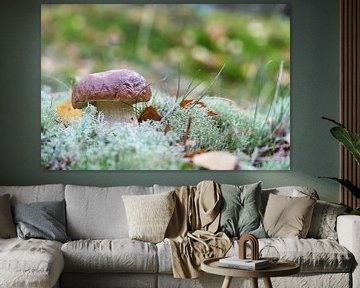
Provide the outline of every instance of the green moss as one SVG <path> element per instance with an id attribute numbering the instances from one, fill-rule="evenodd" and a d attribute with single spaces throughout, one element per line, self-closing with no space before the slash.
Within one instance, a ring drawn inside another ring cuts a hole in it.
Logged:
<path id="1" fill-rule="evenodd" d="M 183 97 L 176 98 L 156 91 L 152 100 L 147 104 L 153 106 L 163 117 L 161 121 L 148 120 L 138 125 L 123 123 L 110 126 L 104 123 L 102 114 L 97 112 L 96 108 L 90 105 L 83 110 L 81 119 L 71 124 L 63 124 L 56 112 L 56 105 L 67 98 L 68 92 L 62 93 L 56 97 L 47 91 L 42 91 L 41 134 L 41 162 L 44 169 L 57 170 L 167 170 L 199 169 L 192 165 L 186 157 L 185 153 L 201 150 L 210 151 L 218 150 L 227 151 L 237 156 L 242 167 L 251 167 L 251 152 L 263 142 L 271 142 L 270 134 L 263 131 L 271 129 L 267 125 L 254 119 L 254 111 L 242 109 L 231 101 L 223 98 L 205 96 L 201 98 L 201 105 L 194 102 L 186 107 L 180 104 Z M 288 166 L 287 160 L 277 163 L 270 159 L 262 168 L 284 169 Z M 146 105 L 140 104 L 134 107 L 140 116 Z M 262 120 L 266 116 L 262 116 L 257 118 Z M 191 122 L 189 127 L 189 118 Z"/>

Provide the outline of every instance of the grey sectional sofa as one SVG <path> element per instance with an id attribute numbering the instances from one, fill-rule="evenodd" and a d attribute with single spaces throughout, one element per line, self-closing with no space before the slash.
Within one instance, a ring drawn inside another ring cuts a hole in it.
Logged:
<path id="1" fill-rule="evenodd" d="M 129 239 L 127 220 L 122 195 L 135 194 L 139 195 L 165 192 L 174 187 L 155 185 L 151 187 L 136 186 L 110 187 L 103 188 L 97 187 L 53 184 L 55 185 L 23 186 L 0 186 L 0 195 L 10 194 L 12 204 L 60 200 L 66 199 L 66 220 L 67 234 L 73 240 L 63 244 L 55 241 L 35 239 L 23 240 L 17 238 L 0 239 L 0 288 L 21 287 L 74 287 L 79 288 L 104 287 L 108 288 L 115 287 L 162 287 L 166 288 L 177 287 L 221 287 L 223 277 L 207 274 L 197 279 L 176 279 L 172 278 L 171 251 L 166 241 L 155 244 Z M 296 261 L 301 265 L 301 273 L 294 276 L 276 278 L 272 279 L 274 287 L 355 287 L 360 287 L 360 270 L 357 264 L 360 260 L 360 216 L 342 215 L 337 218 L 338 241 L 327 239 L 318 239 L 272 238 L 260 239 L 260 247 L 270 244 L 276 247 L 281 257 Z M 297 196 L 291 187 L 271 189 L 279 194 Z M 233 286 L 240 285 L 250 286 L 249 280 L 234 279 Z M 236 255 L 238 249 L 236 240 L 227 255 Z M 269 190 L 263 190 L 264 205 Z"/>

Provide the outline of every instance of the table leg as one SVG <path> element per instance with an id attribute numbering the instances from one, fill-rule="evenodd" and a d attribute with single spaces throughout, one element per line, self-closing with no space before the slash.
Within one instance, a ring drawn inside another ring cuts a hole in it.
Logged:
<path id="1" fill-rule="evenodd" d="M 251 278 L 253 288 L 258 288 L 258 279 L 256 278 Z"/>
<path id="2" fill-rule="evenodd" d="M 265 288 L 273 288 L 270 278 L 266 277 L 267 278 L 263 278 L 265 286 Z"/>
<path id="3" fill-rule="evenodd" d="M 222 288 L 229 288 L 232 280 L 232 277 L 230 276 L 225 276 L 222 286 Z"/>

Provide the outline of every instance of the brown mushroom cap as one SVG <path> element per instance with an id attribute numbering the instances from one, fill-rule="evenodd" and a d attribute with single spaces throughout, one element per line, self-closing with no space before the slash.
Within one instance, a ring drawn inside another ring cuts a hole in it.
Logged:
<path id="1" fill-rule="evenodd" d="M 133 104 L 139 102 L 149 101 L 151 97 L 151 91 L 150 86 L 145 79 L 145 78 L 136 72 L 125 69 L 121 69 L 119 70 L 113 70 L 90 74 L 81 79 L 75 86 L 72 93 L 72 104 L 74 108 L 84 108 L 89 102 L 106 101 L 117 101 L 128 104 Z"/>

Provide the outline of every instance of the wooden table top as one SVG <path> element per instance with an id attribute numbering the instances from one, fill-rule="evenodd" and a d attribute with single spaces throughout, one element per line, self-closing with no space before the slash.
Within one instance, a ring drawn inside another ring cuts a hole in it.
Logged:
<path id="1" fill-rule="evenodd" d="M 294 262 L 286 260 L 280 260 L 275 264 L 268 268 L 259 270 L 249 270 L 234 268 L 225 267 L 219 266 L 218 260 L 224 257 L 214 258 L 204 260 L 201 265 L 201 270 L 202 270 L 208 273 L 225 276 L 236 277 L 252 278 L 273 277 L 287 276 L 299 273 L 300 271 L 300 266 Z"/>

